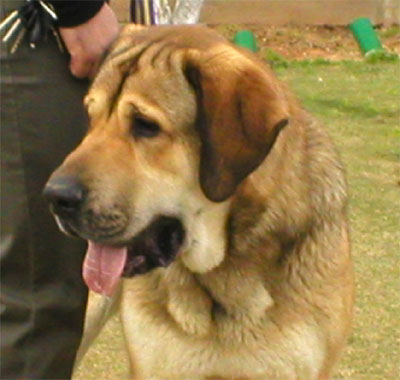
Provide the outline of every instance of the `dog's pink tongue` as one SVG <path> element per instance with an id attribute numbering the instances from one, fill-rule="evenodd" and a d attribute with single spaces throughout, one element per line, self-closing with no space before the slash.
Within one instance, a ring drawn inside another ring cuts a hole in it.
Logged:
<path id="1" fill-rule="evenodd" d="M 107 246 L 88 241 L 88 249 L 84 260 L 83 269 L 83 278 L 90 290 L 104 295 L 111 296 L 114 292 L 122 275 L 127 258 L 127 247 L 119 248 Z"/>

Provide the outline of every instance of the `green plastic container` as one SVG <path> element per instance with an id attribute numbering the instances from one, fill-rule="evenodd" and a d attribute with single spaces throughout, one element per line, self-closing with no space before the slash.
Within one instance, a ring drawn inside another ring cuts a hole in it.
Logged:
<path id="1" fill-rule="evenodd" d="M 361 50 L 364 54 L 379 50 L 384 50 L 378 36 L 373 27 L 369 18 L 357 18 L 350 24 L 350 28 L 358 43 Z"/>
<path id="2" fill-rule="evenodd" d="M 251 31 L 247 30 L 242 30 L 238 32 L 237 32 L 235 36 L 234 37 L 234 43 L 239 46 L 246 48 L 254 52 L 258 50 L 255 36 L 254 35 Z"/>

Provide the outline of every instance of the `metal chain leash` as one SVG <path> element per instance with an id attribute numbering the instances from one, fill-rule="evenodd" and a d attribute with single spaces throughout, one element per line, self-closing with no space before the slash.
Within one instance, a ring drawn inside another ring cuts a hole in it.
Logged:
<path id="1" fill-rule="evenodd" d="M 0 23 L 0 30 L 1 42 L 10 45 L 9 50 L 11 54 L 15 53 L 26 36 L 31 48 L 35 48 L 39 43 L 46 40 L 51 33 L 56 40 L 60 51 L 64 51 L 63 43 L 56 26 L 57 16 L 50 4 L 40 0 L 27 0 L 20 8 L 13 11 L 6 16 Z"/>

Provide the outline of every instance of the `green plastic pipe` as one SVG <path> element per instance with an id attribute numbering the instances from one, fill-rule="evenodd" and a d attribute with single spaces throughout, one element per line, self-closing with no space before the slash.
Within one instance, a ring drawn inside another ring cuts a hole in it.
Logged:
<path id="1" fill-rule="evenodd" d="M 350 24 L 350 28 L 358 43 L 361 50 L 365 54 L 373 51 L 380 50 L 384 50 L 378 36 L 373 27 L 369 18 L 357 18 Z"/>
<path id="2" fill-rule="evenodd" d="M 247 30 L 240 30 L 242 31 L 237 32 L 235 36 L 234 37 L 234 43 L 239 46 L 246 48 L 254 52 L 258 51 L 257 50 L 257 46 L 256 39 L 254 35 L 251 31 Z"/>

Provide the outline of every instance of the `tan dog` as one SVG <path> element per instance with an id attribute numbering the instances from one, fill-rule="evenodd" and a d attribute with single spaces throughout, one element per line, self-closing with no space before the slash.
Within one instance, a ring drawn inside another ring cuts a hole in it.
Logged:
<path id="1" fill-rule="evenodd" d="M 84 266 L 84 278 L 91 289 L 109 296 L 119 304 L 134 380 L 261 380 L 329 379 L 349 332 L 353 301 L 353 278 L 346 218 L 346 183 L 335 149 L 321 126 L 302 109 L 266 66 L 251 54 L 231 45 L 213 31 L 197 26 L 140 28 L 128 25 L 104 62 L 86 98 L 86 104 L 91 121 L 88 133 L 81 144 L 52 176 L 45 190 L 62 230 L 88 239 L 89 247 Z M 83 351 L 106 315 L 90 310 Z"/>

